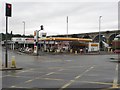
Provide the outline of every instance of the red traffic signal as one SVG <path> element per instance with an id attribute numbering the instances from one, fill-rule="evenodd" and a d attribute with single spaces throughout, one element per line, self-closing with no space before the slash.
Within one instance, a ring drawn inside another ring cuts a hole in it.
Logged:
<path id="1" fill-rule="evenodd" d="M 11 4 L 9 4 L 6 6 L 10 9 L 11 8 Z"/>
<path id="2" fill-rule="evenodd" d="M 6 3 L 6 16 L 11 17 L 12 11 L 12 4 L 10 4 Z"/>

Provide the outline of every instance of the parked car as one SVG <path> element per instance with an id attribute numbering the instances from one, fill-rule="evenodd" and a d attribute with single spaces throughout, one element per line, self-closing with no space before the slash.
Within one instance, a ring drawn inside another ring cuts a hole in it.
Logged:
<path id="1" fill-rule="evenodd" d="M 114 50 L 114 53 L 116 53 L 120 54 L 120 50 Z"/>

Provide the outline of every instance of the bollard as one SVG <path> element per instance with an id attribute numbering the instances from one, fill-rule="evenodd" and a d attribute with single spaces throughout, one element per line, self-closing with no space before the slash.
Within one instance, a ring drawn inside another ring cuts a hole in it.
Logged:
<path id="1" fill-rule="evenodd" d="M 9 59 L 8 61 L 8 67 L 12 66 L 11 65 L 11 63 Z"/>
<path id="2" fill-rule="evenodd" d="M 49 52 L 49 49 L 47 49 L 47 52 Z"/>
<path id="3" fill-rule="evenodd" d="M 70 49 L 70 53 L 72 53 L 72 49 Z"/>
<path id="4" fill-rule="evenodd" d="M 15 56 L 12 56 L 11 64 L 11 68 L 16 68 L 16 65 Z"/>
<path id="5" fill-rule="evenodd" d="M 77 54 L 77 51 L 75 51 L 75 54 Z"/>
<path id="6" fill-rule="evenodd" d="M 113 49 L 111 49 L 111 54 L 113 51 Z"/>
<path id="7" fill-rule="evenodd" d="M 57 53 L 57 50 L 55 50 L 55 53 Z"/>
<path id="8" fill-rule="evenodd" d="M 81 49 L 80 49 L 80 53 L 81 55 L 83 50 Z"/>

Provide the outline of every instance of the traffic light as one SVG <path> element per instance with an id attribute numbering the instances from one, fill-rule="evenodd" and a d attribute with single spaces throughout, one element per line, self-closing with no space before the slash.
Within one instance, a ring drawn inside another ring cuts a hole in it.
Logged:
<path id="1" fill-rule="evenodd" d="M 41 28 L 42 31 L 44 29 L 43 26 L 43 25 L 40 26 Z"/>
<path id="2" fill-rule="evenodd" d="M 12 11 L 12 5 L 7 3 L 6 4 L 6 16 L 11 17 Z"/>

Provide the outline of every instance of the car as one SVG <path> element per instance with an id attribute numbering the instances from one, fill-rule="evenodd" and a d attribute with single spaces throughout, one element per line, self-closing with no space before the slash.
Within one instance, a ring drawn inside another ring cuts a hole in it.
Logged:
<path id="1" fill-rule="evenodd" d="M 120 50 L 115 50 L 114 53 L 116 53 L 120 54 Z"/>

